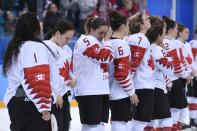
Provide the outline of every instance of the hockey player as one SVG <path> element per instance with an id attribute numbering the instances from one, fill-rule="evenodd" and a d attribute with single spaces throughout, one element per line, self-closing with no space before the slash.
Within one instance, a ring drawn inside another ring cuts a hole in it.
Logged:
<path id="1" fill-rule="evenodd" d="M 167 88 L 166 81 L 164 76 L 167 75 L 173 75 L 176 71 L 172 62 L 172 60 L 167 53 L 163 46 L 163 41 L 165 34 L 165 22 L 160 19 L 152 16 L 151 20 L 156 18 L 156 21 L 151 23 L 151 28 L 147 31 L 146 35 L 151 43 L 152 43 L 150 47 L 152 57 L 154 62 L 155 68 L 155 73 L 154 77 L 156 85 L 154 93 L 154 107 L 153 112 L 152 119 L 151 123 L 148 124 L 149 128 L 147 126 L 146 130 L 149 131 L 153 131 L 156 126 L 156 131 L 160 131 L 164 130 L 167 131 L 171 131 L 171 126 L 172 128 L 173 122 L 171 116 L 169 102 L 166 94 L 168 89 Z"/>
<path id="2" fill-rule="evenodd" d="M 190 74 L 191 78 L 192 78 L 191 83 L 186 83 L 186 85 L 185 85 L 188 90 L 187 93 L 188 96 L 192 96 L 192 88 L 194 88 L 196 87 L 193 87 L 193 83 L 195 83 L 195 81 L 193 81 L 193 79 L 196 75 L 196 68 L 197 68 L 194 62 L 192 51 L 191 44 L 189 44 L 186 40 L 188 39 L 189 35 L 189 29 L 184 25 L 179 24 L 178 27 L 178 39 L 176 41 L 176 45 L 178 45 L 180 49 L 181 52 L 182 50 L 182 54 L 181 59 L 184 59 L 185 63 L 187 63 L 186 68 L 185 66 L 186 71 Z M 188 116 L 189 118 L 188 112 L 188 108 L 187 108 L 182 111 L 183 118 L 181 119 L 189 119 Z M 192 103 L 193 99 L 190 97 L 188 97 L 189 108 L 192 109 Z M 187 128 L 188 126 L 184 124 L 189 124 L 187 123 L 183 123 L 184 127 L 182 128 Z M 194 124 L 194 120 L 192 118 L 190 122 L 192 124 Z M 195 115 L 190 115 L 190 117 L 195 117 Z"/>
<path id="3" fill-rule="evenodd" d="M 71 94 L 72 90 L 71 87 L 75 86 L 76 82 L 76 80 L 73 76 L 70 69 L 71 61 L 72 56 L 66 52 L 61 48 L 66 45 L 70 40 L 72 37 L 74 33 L 74 29 L 73 25 L 69 22 L 64 20 L 59 20 L 53 27 L 47 37 L 51 39 L 44 41 L 49 48 L 53 51 L 56 57 L 56 61 L 57 72 L 53 72 L 58 74 L 57 78 L 58 83 L 54 83 L 58 86 L 58 92 L 54 95 L 56 95 L 54 99 L 55 103 L 52 108 L 52 112 L 55 116 L 57 120 L 58 127 L 58 131 L 68 131 L 71 118 L 70 113 L 70 106 L 68 98 Z"/>
<path id="4" fill-rule="evenodd" d="M 197 85 L 197 81 L 196 77 L 197 79 L 196 75 L 193 80 L 193 86 L 188 89 L 188 100 L 189 104 L 190 116 L 191 122 L 190 120 L 190 125 L 193 126 L 197 127 L 196 121 L 197 115 L 197 87 L 196 89 Z M 195 67 L 197 67 L 197 41 L 196 39 L 194 40 L 190 41 L 191 46 L 192 48 L 192 52 L 194 60 Z M 195 32 L 196 37 L 197 39 L 197 29 L 196 27 Z"/>
<path id="5" fill-rule="evenodd" d="M 146 36 L 145 35 L 146 31 L 151 27 L 150 22 L 147 15 L 140 14 L 136 14 L 130 18 L 129 25 L 130 32 L 131 36 L 128 36 L 127 41 L 130 47 L 131 53 L 131 65 L 132 73 L 134 80 L 134 85 L 136 93 L 139 99 L 139 102 L 136 108 L 135 114 L 134 115 L 134 119 L 132 122 L 132 131 L 143 131 L 147 124 L 147 123 L 151 121 L 152 113 L 153 109 L 154 95 L 155 82 L 154 81 L 154 66 L 153 61 L 149 47 L 150 47 L 150 43 Z"/>
<path id="6" fill-rule="evenodd" d="M 185 68 L 182 63 L 179 57 L 180 55 L 179 48 L 177 48 L 177 45 L 176 45 L 174 40 L 177 35 L 177 26 L 176 22 L 164 16 L 163 18 L 166 24 L 166 35 L 164 40 L 163 41 L 164 46 L 168 53 L 173 59 L 173 64 L 180 68 L 178 69 L 181 69 L 169 78 L 172 80 L 173 84 L 171 91 L 168 92 L 168 97 L 170 105 L 171 114 L 173 119 L 173 129 L 171 130 L 180 130 L 181 128 L 180 124 L 178 122 L 181 118 L 181 110 L 187 107 L 187 100 L 185 94 L 185 85 L 182 81 L 182 79 L 190 79 L 190 77 L 185 70 Z"/>
<path id="7" fill-rule="evenodd" d="M 108 76 L 106 65 L 102 66 L 103 63 L 108 63 L 113 61 L 114 54 L 111 45 L 108 41 L 111 36 L 110 30 L 103 18 L 89 18 L 86 22 L 85 27 L 87 35 L 81 35 L 75 46 L 73 54 L 73 68 L 74 74 L 77 78 L 77 82 L 76 86 L 74 90 L 77 102 L 78 102 L 80 117 L 82 125 L 82 131 L 104 131 L 104 123 L 102 122 L 108 123 L 109 107 L 109 93 L 110 93 Z"/>
<path id="8" fill-rule="evenodd" d="M 131 62 L 131 56 L 130 49 L 124 37 L 128 36 L 129 28 L 128 26 L 129 22 L 126 17 L 125 17 L 121 15 L 117 12 L 116 11 L 112 11 L 110 12 L 109 13 L 109 19 L 111 27 L 113 31 L 113 34 L 109 42 L 112 43 L 112 48 L 114 51 L 114 62 L 111 62 L 109 68 L 110 72 L 109 70 L 110 88 L 111 89 L 110 96 L 110 104 L 111 114 L 112 126 L 111 130 L 114 131 L 131 131 L 132 109 L 132 105 L 137 107 L 138 101 L 139 101 L 137 96 L 135 93 L 134 84 L 132 79 L 130 66 Z"/>
<path id="9" fill-rule="evenodd" d="M 36 15 L 32 13 L 25 13 L 19 17 L 16 26 L 15 32 L 13 37 L 8 46 L 5 56 L 3 68 L 3 73 L 7 76 L 8 80 L 8 87 L 4 99 L 5 104 L 7 105 L 11 123 L 10 127 L 11 131 L 50 131 L 50 124 L 51 98 L 51 93 L 50 66 L 49 68 L 50 63 L 49 58 L 47 53 L 47 49 L 40 39 L 40 24 L 38 19 Z"/>

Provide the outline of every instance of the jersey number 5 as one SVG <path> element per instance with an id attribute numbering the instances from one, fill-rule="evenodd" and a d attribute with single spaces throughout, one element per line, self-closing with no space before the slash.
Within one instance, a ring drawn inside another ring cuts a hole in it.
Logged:
<path id="1" fill-rule="evenodd" d="M 89 40 L 86 38 L 84 38 L 83 41 L 88 47 L 90 44 Z"/>

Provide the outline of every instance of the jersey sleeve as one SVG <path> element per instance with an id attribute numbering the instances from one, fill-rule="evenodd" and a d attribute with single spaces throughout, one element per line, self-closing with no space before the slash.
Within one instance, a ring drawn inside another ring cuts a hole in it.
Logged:
<path id="1" fill-rule="evenodd" d="M 21 51 L 21 64 L 23 68 L 24 74 L 24 80 L 22 83 L 24 89 L 27 96 L 35 105 L 39 112 L 46 111 L 50 111 L 51 109 L 51 93 L 50 74 L 49 61 L 46 50 L 44 46 L 39 44 L 40 43 L 36 43 L 34 46 L 33 44 L 25 45 L 26 46 Z"/>
<path id="2" fill-rule="evenodd" d="M 193 64 L 196 70 L 197 70 L 197 48 L 195 44 L 197 44 L 197 43 L 196 43 L 193 41 L 190 42 L 190 43 L 192 46 L 192 50 L 193 60 L 194 60 Z"/>
<path id="3" fill-rule="evenodd" d="M 183 47 L 179 48 L 180 58 L 180 60 L 183 66 L 185 71 L 188 73 L 192 72 L 191 71 L 191 69 L 188 62 L 187 63 L 187 59 L 184 57 L 183 52 L 183 48 L 181 48 Z"/>
<path id="4" fill-rule="evenodd" d="M 172 81 L 171 81 L 169 76 L 165 74 L 163 75 L 166 85 L 167 88 L 171 88 L 173 84 Z"/>
<path id="5" fill-rule="evenodd" d="M 85 51 L 84 49 L 83 54 L 83 55 L 87 57 L 89 59 L 95 62 L 102 63 L 108 63 L 112 61 L 113 61 L 114 55 L 114 51 L 113 53 L 112 47 L 110 42 L 106 41 L 104 42 L 103 40 L 103 46 L 101 47 L 99 46 L 98 41 L 93 40 L 86 38 L 85 37 L 82 41 L 84 42 L 82 43 L 86 45 Z"/>
<path id="6" fill-rule="evenodd" d="M 137 69 L 144 57 L 145 53 L 147 49 L 150 45 L 149 41 L 147 40 L 143 37 L 138 37 L 134 38 L 136 37 L 132 38 L 132 36 L 130 39 L 129 37 L 127 41 L 130 47 L 131 55 L 131 70 L 133 75 L 135 75 Z"/>
<path id="7" fill-rule="evenodd" d="M 154 63 L 154 64 L 159 70 L 168 75 L 173 75 L 174 73 L 174 71 L 172 59 L 165 50 L 158 46 L 156 46 L 152 45 L 151 51 Z"/>
<path id="8" fill-rule="evenodd" d="M 121 45 L 119 46 L 115 49 L 116 54 L 115 52 L 114 67 L 114 77 L 115 79 L 124 90 L 124 91 L 128 93 L 129 96 L 132 96 L 133 95 L 135 91 L 133 81 L 130 70 L 131 66 L 130 68 L 130 50 L 126 48 L 128 48 L 128 46 Z"/>
<path id="9" fill-rule="evenodd" d="M 178 54 L 176 46 L 175 48 L 174 45 L 175 47 L 174 43 L 169 40 L 167 40 L 163 42 L 168 54 L 172 57 L 172 60 L 174 68 L 174 72 L 176 76 L 180 77 L 185 78 L 187 77 L 187 73 L 186 73 L 183 65 L 180 60 Z"/>

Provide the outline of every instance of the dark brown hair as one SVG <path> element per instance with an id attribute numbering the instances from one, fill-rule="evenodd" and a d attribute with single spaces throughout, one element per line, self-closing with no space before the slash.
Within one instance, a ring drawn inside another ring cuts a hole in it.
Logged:
<path id="1" fill-rule="evenodd" d="M 95 30 L 99 28 L 100 26 L 104 26 L 108 25 L 106 21 L 102 18 L 96 17 L 97 18 L 94 17 L 90 17 L 86 20 L 85 25 L 85 29 L 86 33 L 90 33 L 90 31 L 91 29 Z"/>
<path id="2" fill-rule="evenodd" d="M 130 34 L 135 34 L 139 32 L 140 32 L 141 23 L 142 24 L 144 24 L 143 20 L 142 16 L 143 18 L 143 14 L 136 14 L 138 15 L 134 16 L 130 19 L 129 20 L 129 28 Z"/>
<path id="3" fill-rule="evenodd" d="M 3 74 L 6 75 L 8 70 L 9 70 L 13 63 L 14 62 L 15 62 L 17 58 L 19 53 L 20 53 L 20 47 L 23 45 L 24 41 L 28 41 L 28 40 L 41 42 L 40 35 L 40 24 L 38 19 L 35 13 L 25 13 L 20 16 L 17 22 L 13 38 L 12 39 L 9 43 L 8 47 L 5 54 L 3 66 Z"/>
<path id="4" fill-rule="evenodd" d="M 113 31 L 117 31 L 123 23 L 125 26 L 127 23 L 127 17 L 123 16 L 118 12 L 114 10 L 113 11 L 109 11 L 109 22 Z"/>

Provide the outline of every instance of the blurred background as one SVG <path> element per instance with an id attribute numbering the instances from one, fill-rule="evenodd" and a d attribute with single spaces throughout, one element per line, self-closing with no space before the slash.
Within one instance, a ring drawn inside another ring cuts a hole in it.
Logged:
<path id="1" fill-rule="evenodd" d="M 101 17 L 106 18 L 107 10 L 112 9 L 116 9 L 122 14 L 129 17 L 137 12 L 141 12 L 146 13 L 150 15 L 154 15 L 161 16 L 166 15 L 180 23 L 184 24 L 188 26 L 190 30 L 190 35 L 189 40 L 194 39 L 194 30 L 197 23 L 197 0 L 0 0 L 0 74 L 0 107 L 2 107 L 2 101 L 5 90 L 7 86 L 7 81 L 2 75 L 1 70 L 5 50 L 6 50 L 8 43 L 12 37 L 14 31 L 17 18 L 22 13 L 29 11 L 37 13 L 41 23 L 43 31 L 43 37 L 50 29 L 57 20 L 63 18 L 72 21 L 75 27 L 76 32 L 72 40 L 69 45 L 73 49 L 73 43 L 75 43 L 80 34 L 84 32 L 83 25 L 86 18 L 92 16 L 97 17 Z"/>

